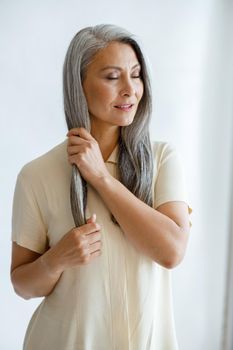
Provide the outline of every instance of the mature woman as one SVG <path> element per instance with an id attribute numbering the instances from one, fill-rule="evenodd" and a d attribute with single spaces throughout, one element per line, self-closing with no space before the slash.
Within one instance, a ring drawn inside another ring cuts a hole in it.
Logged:
<path id="1" fill-rule="evenodd" d="M 15 190 L 13 211 L 11 279 L 16 293 L 25 299 L 45 296 L 33 315 L 27 330 L 24 342 L 24 350 L 129 350 L 177 350 L 170 293 L 170 269 L 179 264 L 185 253 L 190 228 L 189 215 L 192 209 L 188 207 L 181 159 L 174 147 L 166 142 L 150 142 L 149 123 L 151 115 L 151 92 L 146 64 L 141 49 L 132 34 L 112 24 L 85 28 L 78 32 L 70 43 L 64 65 L 64 105 L 68 130 L 67 139 L 47 153 L 24 166 L 18 176 Z"/>

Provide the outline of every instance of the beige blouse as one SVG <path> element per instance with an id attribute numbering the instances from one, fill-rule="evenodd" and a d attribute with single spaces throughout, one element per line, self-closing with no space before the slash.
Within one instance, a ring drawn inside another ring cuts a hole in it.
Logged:
<path id="1" fill-rule="evenodd" d="M 102 254 L 90 263 L 65 270 L 52 293 L 44 298 L 35 311 L 28 326 L 24 341 L 23 350 L 164 350 L 178 350 L 174 326 L 170 277 L 171 271 L 164 268 L 136 250 L 126 238 L 122 230 L 111 221 L 109 210 L 94 188 L 88 185 L 88 193 L 86 214 L 89 218 L 93 212 L 97 214 L 97 222 L 101 225 L 102 245 Z M 47 153 L 25 165 L 19 173 L 15 189 L 12 220 L 12 240 L 22 246 L 41 254 L 60 240 L 62 236 L 74 226 L 69 197 L 70 189 L 71 167 L 67 159 L 66 147 L 67 139 Z M 184 201 L 188 204 L 182 161 L 174 146 L 166 142 L 153 142 L 153 147 L 155 164 L 154 171 L 154 208 L 167 201 Z M 117 178 L 117 146 L 105 163 L 110 173 Z M 193 210 L 189 206 L 189 214 Z"/>

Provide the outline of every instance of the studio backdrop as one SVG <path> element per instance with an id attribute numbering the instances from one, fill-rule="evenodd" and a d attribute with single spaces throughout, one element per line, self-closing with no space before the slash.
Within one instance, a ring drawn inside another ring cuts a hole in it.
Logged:
<path id="1" fill-rule="evenodd" d="M 232 170 L 233 122 L 233 60 L 232 49 L 233 17 L 232 0 L 184 0 L 122 1 L 114 2 L 102 0 L 97 3 L 93 1 L 57 0 L 28 1 L 1 0 L 0 5 L 0 129 L 1 133 L 0 144 L 1 159 L 0 190 L 1 253 L 0 258 L 0 311 L 1 325 L 0 348 L 6 350 L 21 349 L 26 327 L 33 312 L 42 299 L 24 300 L 15 294 L 10 282 L 11 238 L 11 213 L 14 188 L 17 175 L 24 164 L 44 153 L 65 139 L 66 127 L 63 109 L 62 88 L 62 67 L 68 44 L 76 32 L 85 26 L 103 23 L 113 23 L 124 27 L 135 34 L 142 45 L 150 63 L 153 94 L 153 117 L 150 130 L 152 140 L 173 142 L 183 159 L 188 190 L 189 203 L 193 210 L 191 217 L 192 227 L 187 252 L 183 262 L 172 272 L 175 319 L 180 350 L 232 350 L 232 297 L 230 287 L 232 271 L 228 267 L 233 248 L 229 249 L 232 211 L 231 203 L 233 175 Z"/>

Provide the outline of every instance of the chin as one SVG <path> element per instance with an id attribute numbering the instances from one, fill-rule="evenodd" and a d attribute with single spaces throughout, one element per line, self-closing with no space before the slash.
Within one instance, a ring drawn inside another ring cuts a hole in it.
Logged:
<path id="1" fill-rule="evenodd" d="M 120 124 L 116 123 L 120 126 L 127 126 L 133 123 L 134 117 L 132 118 L 125 118 L 120 122 L 118 123 Z"/>
<path id="2" fill-rule="evenodd" d="M 127 123 L 123 123 L 120 125 L 119 126 L 125 127 L 131 125 L 133 122 L 133 120 Z"/>

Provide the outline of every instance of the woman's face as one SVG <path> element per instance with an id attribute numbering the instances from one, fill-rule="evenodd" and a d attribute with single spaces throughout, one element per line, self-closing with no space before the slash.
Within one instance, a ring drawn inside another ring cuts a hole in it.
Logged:
<path id="1" fill-rule="evenodd" d="M 126 126 L 132 123 L 137 110 L 138 106 L 143 94 L 143 84 L 140 72 L 140 64 L 134 51 L 130 45 L 117 42 L 112 42 L 94 56 L 94 60 L 90 63 L 87 69 L 83 84 L 84 93 L 87 100 L 91 121 L 97 125 L 113 126 Z"/>

